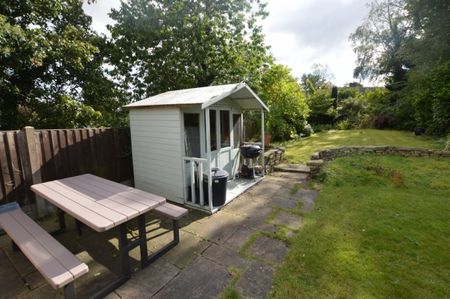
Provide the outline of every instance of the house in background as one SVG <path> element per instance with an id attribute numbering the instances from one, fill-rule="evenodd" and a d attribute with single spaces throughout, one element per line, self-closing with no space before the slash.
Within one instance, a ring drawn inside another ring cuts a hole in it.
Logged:
<path id="1" fill-rule="evenodd" d="M 213 206 L 212 195 L 212 168 L 219 168 L 227 171 L 229 175 L 225 205 L 261 179 L 264 174 L 254 179 L 239 178 L 240 156 L 240 147 L 243 142 L 243 110 L 256 110 L 261 112 L 261 141 L 264 135 L 264 115 L 270 110 L 245 83 L 232 84 L 170 91 L 124 106 L 129 109 L 135 186 L 137 188 L 164 196 L 169 200 L 211 213 L 218 210 L 221 206 Z M 263 160 L 264 147 L 260 158 Z"/>

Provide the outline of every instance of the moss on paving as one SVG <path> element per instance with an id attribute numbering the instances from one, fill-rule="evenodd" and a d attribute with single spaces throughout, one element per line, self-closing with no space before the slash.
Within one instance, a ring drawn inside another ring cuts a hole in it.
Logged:
<path id="1" fill-rule="evenodd" d="M 232 274 L 232 278 L 229 284 L 226 289 L 222 292 L 219 298 L 222 299 L 238 299 L 243 298 L 235 288 L 235 286 L 238 281 L 242 275 L 243 270 L 239 268 L 235 267 L 229 267 L 228 271 Z"/>
<path id="2" fill-rule="evenodd" d="M 337 159 L 328 163 L 325 168 L 321 189 L 313 209 L 305 215 L 303 227 L 290 243 L 290 250 L 283 264 L 276 274 L 273 298 L 356 298 L 450 298 L 450 253 L 449 249 L 450 231 L 450 159 L 420 158 L 408 158 L 389 156 L 357 156 Z"/>
<path id="3" fill-rule="evenodd" d="M 446 141 L 446 139 L 434 139 L 430 137 L 420 136 L 416 136 L 411 132 L 404 131 L 386 130 L 362 129 L 360 130 L 335 130 L 323 132 L 315 134 L 310 137 L 295 141 L 291 141 L 284 144 L 286 148 L 285 156 L 290 163 L 306 163 L 310 158 L 311 154 L 319 150 L 329 148 L 343 146 L 380 146 L 384 145 L 427 148 L 436 149 L 444 149 Z"/>

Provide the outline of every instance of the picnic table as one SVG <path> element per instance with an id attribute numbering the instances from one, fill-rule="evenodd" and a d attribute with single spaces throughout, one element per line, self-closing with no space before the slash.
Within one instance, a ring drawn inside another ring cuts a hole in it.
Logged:
<path id="1" fill-rule="evenodd" d="M 98 232 L 103 232 L 118 226 L 119 230 L 119 246 L 121 269 L 121 276 L 105 288 L 97 293 L 95 297 L 103 297 L 115 289 L 131 277 L 129 251 L 140 245 L 141 263 L 142 267 L 148 266 L 151 257 L 148 256 L 145 222 L 145 214 L 167 203 L 165 198 L 89 174 L 84 174 L 78 176 L 37 184 L 30 187 L 34 192 L 77 220 Z M 127 224 L 136 217 L 137 219 L 139 233 L 137 238 L 131 242 L 127 239 Z M 64 215 L 59 218 L 61 228 L 65 229 Z"/>

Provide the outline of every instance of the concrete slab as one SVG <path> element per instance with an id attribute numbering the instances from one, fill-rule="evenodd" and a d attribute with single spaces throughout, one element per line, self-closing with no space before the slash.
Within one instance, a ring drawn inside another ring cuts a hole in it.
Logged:
<path id="1" fill-rule="evenodd" d="M 253 244 L 250 246 L 249 251 L 250 254 L 261 259 L 270 263 L 281 263 L 288 250 L 286 246 L 282 241 L 270 238 L 265 236 L 261 236 L 255 240 Z"/>
<path id="2" fill-rule="evenodd" d="M 301 227 L 302 223 L 302 217 L 297 215 L 292 214 L 284 211 L 280 211 L 271 222 L 276 225 L 282 225 L 287 227 L 291 229 L 298 229 Z"/>
<path id="3" fill-rule="evenodd" d="M 218 264 L 204 257 L 199 257 L 191 266 L 185 269 L 152 298 L 217 298 L 227 286 L 231 278 L 231 275 L 224 266 Z"/>
<path id="4" fill-rule="evenodd" d="M 253 262 L 240 278 L 235 287 L 238 292 L 246 298 L 267 298 L 272 289 L 274 271 L 271 267 L 265 264 L 258 262 Z"/>
<path id="5" fill-rule="evenodd" d="M 227 269 L 231 266 L 235 267 L 242 268 L 246 267 L 249 261 L 240 256 L 239 252 L 227 247 L 213 244 L 207 249 L 206 249 L 202 256 L 206 257 L 221 265 L 225 266 Z"/>
<path id="6" fill-rule="evenodd" d="M 131 279 L 115 291 L 113 295 L 118 295 L 118 298 L 149 298 L 158 292 L 162 288 L 180 272 L 178 268 L 162 259 L 159 259 L 148 267 L 134 274 Z"/>

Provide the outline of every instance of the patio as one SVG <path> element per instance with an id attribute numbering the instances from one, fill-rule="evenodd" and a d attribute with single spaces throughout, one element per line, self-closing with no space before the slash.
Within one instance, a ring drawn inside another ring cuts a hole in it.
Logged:
<path id="1" fill-rule="evenodd" d="M 316 191 L 301 189 L 295 192 L 294 184 L 306 182 L 306 174 L 286 173 L 278 172 L 248 190 L 216 214 L 209 216 L 192 210 L 181 222 L 180 238 L 181 242 L 164 256 L 146 268 L 135 273 L 129 281 L 106 298 L 214 298 L 225 292 L 234 290 L 247 297 L 264 298 L 270 293 L 274 271 L 287 252 L 286 242 L 302 225 L 302 214 L 311 209 L 316 195 Z M 90 267 L 89 273 L 79 279 L 76 284 L 79 298 L 86 298 L 116 277 L 120 270 L 118 260 L 118 244 L 115 229 L 100 235 L 84 227 L 82 237 L 78 237 L 75 228 L 69 226 L 68 232 L 58 236 L 58 240 Z M 2 292 L 1 298 L 54 298 L 62 295 L 51 288 L 22 254 L 12 251 L 9 239 L 4 235 L 0 239 L 0 264 L 2 262 L 0 288 Z M 149 251 L 154 252 L 172 239 L 170 222 L 148 217 L 147 224 L 149 243 Z M 139 270 L 140 251 L 136 248 L 130 252 L 133 270 Z M 57 224 L 54 218 L 49 218 L 44 225 L 48 230 L 56 228 Z M 137 235 L 136 230 L 129 230 L 129 238 Z M 68 219 L 67 223 L 71 226 L 74 222 Z"/>

